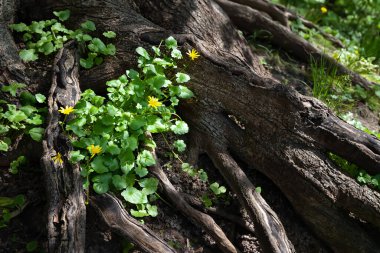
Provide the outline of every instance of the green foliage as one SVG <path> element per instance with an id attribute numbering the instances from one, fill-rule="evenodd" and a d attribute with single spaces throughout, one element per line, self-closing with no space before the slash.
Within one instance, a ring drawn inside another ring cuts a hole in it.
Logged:
<path id="1" fill-rule="evenodd" d="M 346 75 L 338 75 L 336 67 L 332 67 L 323 60 L 316 60 L 312 58 L 311 61 L 311 77 L 313 84 L 313 96 L 325 102 L 332 109 L 340 113 L 350 110 L 360 102 L 366 103 L 369 108 L 374 111 L 380 111 L 380 87 L 376 85 L 369 90 L 366 90 L 358 85 L 352 85 L 350 77 Z"/>
<path id="2" fill-rule="evenodd" d="M 34 240 L 29 242 L 26 245 L 26 251 L 29 252 L 35 252 L 38 248 L 38 242 Z"/>
<path id="3" fill-rule="evenodd" d="M 210 207 L 214 204 L 213 203 L 209 196 L 207 195 L 203 195 L 201 199 L 205 207 L 209 208 Z"/>
<path id="4" fill-rule="evenodd" d="M 176 151 L 181 152 L 185 151 L 186 147 L 186 145 L 184 141 L 182 140 L 176 140 L 173 144 L 173 146 L 178 150 Z"/>
<path id="5" fill-rule="evenodd" d="M 346 172 L 352 177 L 356 179 L 358 183 L 371 187 L 379 191 L 380 191 L 380 174 L 378 174 L 374 176 L 369 175 L 365 170 L 361 169 L 356 165 L 352 163 L 349 162 L 343 158 L 337 155 L 332 153 L 328 153 L 329 158 L 338 166 L 344 171 Z"/>
<path id="6" fill-rule="evenodd" d="M 348 47 L 352 46 L 356 46 L 360 49 L 358 53 L 366 58 L 371 57 L 375 57 L 377 63 L 379 63 L 380 55 L 380 18 L 378 14 L 380 11 L 380 0 L 340 0 L 336 1 L 316 0 L 272 0 L 275 2 L 279 2 L 286 5 L 291 8 L 296 8 L 297 12 L 308 19 L 322 26 L 324 30 L 343 41 Z M 327 13 L 321 13 L 321 7 L 327 7 Z"/>
<path id="7" fill-rule="evenodd" d="M 25 199 L 24 195 L 18 195 L 12 198 L 8 197 L 0 197 L 0 229 L 6 227 L 9 222 L 13 217 L 12 211 L 22 207 L 25 203 Z"/>
<path id="8" fill-rule="evenodd" d="M 352 0 L 327 1 L 323 0 L 303 0 L 299 1 L 291 0 L 272 0 L 287 5 L 291 8 L 296 8 L 296 12 L 304 16 L 311 21 L 318 24 L 322 31 L 335 37 L 343 42 L 344 48 L 337 48 L 316 29 L 306 27 L 299 19 L 291 22 L 291 29 L 325 53 L 331 56 L 336 60 L 348 68 L 360 74 L 369 80 L 376 83 L 380 83 L 380 18 L 378 14 L 380 11 L 380 0 L 362 0 L 358 1 Z M 379 101 L 372 96 L 367 102 L 371 104 L 371 109 L 379 106 Z M 321 8 L 326 8 L 327 12 L 323 13 Z"/>
<path id="9" fill-rule="evenodd" d="M 342 114 L 339 115 L 340 118 L 349 124 L 354 126 L 356 128 L 374 136 L 380 139 L 380 133 L 373 131 L 364 126 L 359 120 L 354 117 L 353 113 L 349 112 L 348 113 Z"/>
<path id="10" fill-rule="evenodd" d="M 260 187 L 256 187 L 255 190 L 257 193 L 261 194 L 262 190 L 262 188 Z"/>
<path id="11" fill-rule="evenodd" d="M 211 184 L 210 185 L 210 189 L 212 193 L 213 194 L 206 194 L 202 195 L 201 199 L 205 207 L 208 207 L 206 208 L 213 206 L 214 202 L 218 202 L 218 199 L 220 199 L 225 196 L 223 195 L 226 193 L 226 189 L 224 186 L 220 186 L 219 183 L 215 182 Z M 207 177 L 206 180 L 204 181 L 207 181 Z"/>
<path id="12" fill-rule="evenodd" d="M 19 156 L 18 158 L 10 163 L 10 167 L 9 171 L 13 174 L 17 174 L 19 171 L 20 167 L 26 164 L 27 160 L 25 156 Z"/>
<path id="13" fill-rule="evenodd" d="M 311 77 L 313 84 L 313 96 L 323 100 L 327 99 L 328 96 L 334 84 L 333 83 L 336 79 L 337 75 L 337 71 L 336 67 L 331 66 L 322 59 L 318 60 L 318 59 L 311 58 Z"/>
<path id="14" fill-rule="evenodd" d="M 115 55 L 116 50 L 114 45 L 112 43 L 106 44 L 99 38 L 94 38 L 88 33 L 96 30 L 95 24 L 90 19 L 80 25 L 81 29 L 71 30 L 66 28 L 63 22 L 68 20 L 70 16 L 70 10 L 64 10 L 62 11 L 54 11 L 53 13 L 59 20 L 55 19 L 40 21 L 34 21 L 29 25 L 22 23 L 16 24 L 12 24 L 8 27 L 14 31 L 23 33 L 22 37 L 27 49 L 22 49 L 19 53 L 21 59 L 26 62 L 38 60 L 40 54 L 49 55 L 57 51 L 63 47 L 64 43 L 70 40 L 75 40 L 78 42 L 81 49 L 85 49 L 82 53 L 82 55 L 88 54 L 87 56 L 80 59 L 80 65 L 87 69 L 91 68 L 95 65 L 100 65 L 103 61 L 103 56 Z M 116 33 L 112 31 L 103 32 L 103 36 L 107 39 L 111 39 L 116 37 Z"/>
<path id="15" fill-rule="evenodd" d="M 20 93 L 18 90 L 26 87 L 26 85 L 21 83 L 12 83 L 9 85 L 5 85 L 2 87 L 2 91 L 8 93 L 13 97 L 20 98 L 21 105 L 16 105 L 9 103 L 5 100 L 1 100 L 0 107 L 0 151 L 7 152 L 11 143 L 11 138 L 16 135 L 23 133 L 28 134 L 34 141 L 41 141 L 44 129 L 40 127 L 43 123 L 44 119 L 42 115 L 43 109 L 36 106 L 37 103 L 43 104 L 46 99 L 44 95 L 40 94 L 33 95 L 30 93 L 25 91 Z"/>
<path id="16" fill-rule="evenodd" d="M 132 243 L 125 240 L 122 243 L 122 249 L 123 247 L 122 253 L 129 253 L 131 249 L 132 250 L 134 248 L 134 244 L 132 244 Z"/>
<path id="17" fill-rule="evenodd" d="M 14 97 L 16 97 L 17 90 L 20 89 L 25 88 L 26 86 L 25 84 L 21 83 L 12 83 L 9 85 L 5 85 L 2 87 L 2 91 L 4 92 L 8 92 Z"/>
<path id="18" fill-rule="evenodd" d="M 224 186 L 220 186 L 219 183 L 215 182 L 214 183 L 210 185 L 210 189 L 212 190 L 215 195 L 219 195 L 224 193 L 226 192 L 226 188 Z"/>
<path id="19" fill-rule="evenodd" d="M 186 123 L 178 118 L 175 108 L 182 97 L 190 98 L 194 95 L 188 88 L 178 85 L 191 80 L 188 75 L 181 73 L 178 83 L 172 81 L 176 74 L 177 64 L 172 55 L 173 51 L 178 50 L 174 38 L 170 37 L 166 41 L 164 48 L 156 47 L 150 52 L 141 47 L 135 49 L 138 55 L 139 71 L 131 69 L 117 79 L 106 82 L 108 92 L 107 97 L 98 96 L 91 90 L 84 91 L 73 112 L 74 118 L 65 124 L 66 132 L 73 135 L 73 145 L 76 149 L 70 153 L 70 162 L 81 163 L 82 170 L 81 174 L 86 178 L 85 183 L 86 189 L 91 183 L 95 192 L 99 194 L 112 190 L 120 192 L 126 202 L 135 206 L 130 213 L 136 217 L 157 216 L 157 208 L 148 201 L 157 193 L 158 179 L 147 177 L 149 166 L 155 165 L 156 161 L 151 151 L 157 145 L 146 133 L 161 133 L 172 132 L 176 134 L 186 134 L 189 129 Z M 94 52 L 108 49 L 100 40 L 93 40 L 90 46 Z M 184 142 L 179 140 L 175 145 L 177 149 L 184 150 L 186 146 Z M 112 32 L 106 35 L 113 37 Z"/>

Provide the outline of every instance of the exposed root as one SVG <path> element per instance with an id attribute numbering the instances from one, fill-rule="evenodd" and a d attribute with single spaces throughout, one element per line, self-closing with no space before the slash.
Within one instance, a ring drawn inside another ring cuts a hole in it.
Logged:
<path id="1" fill-rule="evenodd" d="M 253 234 L 255 234 L 255 230 L 246 222 L 240 217 L 229 213 L 223 210 L 223 209 L 212 207 L 205 207 L 199 199 L 191 195 L 186 194 L 182 194 L 182 195 L 189 204 L 195 207 L 200 210 L 204 211 L 204 212 L 213 214 L 230 221 L 236 224 L 245 229 Z"/>
<path id="2" fill-rule="evenodd" d="M 274 211 L 269 206 L 261 196 L 260 194 L 255 191 L 255 188 L 245 174 L 234 160 L 226 151 L 221 148 L 216 146 L 216 144 L 212 144 L 207 150 L 212 160 L 234 193 L 236 193 L 240 201 L 247 211 L 254 223 L 257 230 L 257 234 L 260 240 L 262 247 L 267 249 L 267 252 L 295 252 L 293 246 L 287 237 L 286 232 L 281 222 Z"/>
<path id="3" fill-rule="evenodd" d="M 309 21 L 293 13 L 289 12 L 287 12 L 288 15 L 290 20 L 300 20 L 306 27 L 317 30 L 320 34 L 333 43 L 335 47 L 343 48 L 345 47 L 343 43 L 341 41 L 330 34 L 323 31 L 320 27 Z"/>
<path id="4" fill-rule="evenodd" d="M 235 3 L 225 0 L 215 0 L 226 12 L 234 23 L 238 28 L 248 32 L 253 32 L 254 30 L 261 29 L 269 31 L 273 37 L 272 42 L 278 46 L 291 53 L 306 62 L 309 62 L 312 58 L 325 61 L 328 65 L 336 67 L 339 73 L 349 75 L 353 83 L 358 84 L 369 90 L 372 85 L 373 84 L 358 74 L 350 70 L 331 57 L 323 53 L 308 42 L 302 38 L 290 31 L 285 27 L 275 22 L 258 11 L 247 6 Z"/>
<path id="5" fill-rule="evenodd" d="M 372 174 L 380 174 L 380 141 L 373 136 L 365 133 L 344 122 L 328 112 L 317 108 L 318 110 L 310 106 L 307 119 L 311 122 L 306 122 L 306 127 L 305 132 L 324 148 L 356 164 L 367 171 Z"/>
<path id="6" fill-rule="evenodd" d="M 174 187 L 169 180 L 158 162 L 156 155 L 154 155 L 156 159 L 156 165 L 152 166 L 150 169 L 151 174 L 158 178 L 165 193 L 175 207 L 184 214 L 184 216 L 189 218 L 194 224 L 198 225 L 204 229 L 213 239 L 216 243 L 222 252 L 229 253 L 235 252 L 239 252 L 227 237 L 223 231 L 215 222 L 212 217 L 206 214 L 195 209 L 188 204 L 183 197 Z"/>
<path id="7" fill-rule="evenodd" d="M 283 9 L 277 5 L 264 0 L 232 0 L 233 2 L 248 6 L 252 8 L 261 12 L 264 12 L 269 15 L 272 19 L 289 28 L 289 20 L 300 20 L 306 27 L 310 28 L 315 29 L 323 36 L 327 39 L 331 41 L 335 46 L 342 48 L 344 47 L 343 43 L 338 39 L 331 35 L 325 32 L 313 23 L 294 13 L 283 7 Z"/>
<path id="8" fill-rule="evenodd" d="M 281 24 L 286 27 L 289 27 L 288 17 L 286 13 L 281 10 L 275 5 L 265 1 L 259 0 L 232 0 L 233 2 L 244 5 L 248 6 L 254 9 L 265 13 L 269 15 L 273 20 L 277 21 Z"/>
<path id="9" fill-rule="evenodd" d="M 85 232 L 86 216 L 82 183 L 82 179 L 80 175 L 80 169 L 78 165 L 72 165 L 65 159 L 62 164 L 52 162 L 52 156 L 62 153 L 62 157 L 68 157 L 70 146 L 64 136 L 61 135 L 61 129 L 59 123 L 60 116 L 58 112 L 58 106 L 73 106 L 75 102 L 79 99 L 80 91 L 78 77 L 78 57 L 75 50 L 67 45 L 59 51 L 54 62 L 54 71 L 52 83 L 48 99 L 48 114 L 47 125 L 43 142 L 43 154 L 41 161 L 45 177 L 46 190 L 48 198 L 48 215 L 47 219 L 48 247 L 49 252 L 84 252 L 85 244 Z"/>
<path id="10" fill-rule="evenodd" d="M 318 152 L 296 144 L 285 147 L 284 151 L 289 160 L 280 162 L 283 165 L 274 167 L 271 171 L 261 170 L 261 172 L 269 175 L 285 194 L 296 210 L 309 226 L 314 230 L 317 235 L 325 240 L 334 251 L 339 252 L 373 252 L 380 247 L 375 239 L 375 234 L 371 234 L 363 224 L 367 221 L 372 225 L 378 226 L 380 213 L 379 208 L 380 198 L 380 194 L 373 191 L 356 183 L 354 179 L 348 177 L 332 166 L 331 163 L 325 162 L 326 158 Z M 280 155 L 279 153 L 273 156 Z"/>
<path id="11" fill-rule="evenodd" d="M 172 253 L 177 252 L 151 230 L 140 222 L 130 216 L 125 210 L 120 200 L 117 199 L 114 195 L 107 193 L 104 194 L 91 196 L 91 205 L 106 224 L 106 225 L 110 227 L 112 231 L 117 233 L 127 238 L 139 248 L 148 253 Z"/>

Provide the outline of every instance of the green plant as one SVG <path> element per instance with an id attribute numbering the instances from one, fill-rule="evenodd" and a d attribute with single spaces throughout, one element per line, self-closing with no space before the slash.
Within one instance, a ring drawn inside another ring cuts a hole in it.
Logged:
<path id="1" fill-rule="evenodd" d="M 16 83 L 12 83 L 9 85 L 4 85 L 1 90 L 4 92 L 8 93 L 13 97 L 17 97 L 20 99 L 21 105 L 16 105 L 4 100 L 0 100 L 0 151 L 8 151 L 9 147 L 11 144 L 11 138 L 15 135 L 22 133 L 28 134 L 34 141 L 41 141 L 44 129 L 40 127 L 44 121 L 42 114 L 46 111 L 46 108 L 38 108 L 36 104 L 43 104 L 46 99 L 44 95 L 40 94 L 33 95 L 26 91 L 21 92 L 19 96 L 17 94 L 19 89 L 26 87 L 26 84 Z"/>
<path id="2" fill-rule="evenodd" d="M 0 229 L 6 227 L 9 222 L 14 216 L 15 214 L 12 212 L 20 208 L 24 205 L 25 201 L 25 199 L 24 195 L 16 195 L 18 196 L 12 198 L 8 197 L 0 197 Z"/>
<path id="3" fill-rule="evenodd" d="M 219 195 L 222 194 L 226 192 L 226 188 L 224 186 L 220 186 L 219 183 L 215 182 L 211 184 L 210 187 L 210 188 L 215 195 Z"/>
<path id="4" fill-rule="evenodd" d="M 365 170 L 361 169 L 356 165 L 352 163 L 349 162 L 341 157 L 337 155 L 332 153 L 328 153 L 329 158 L 338 166 L 344 171 L 346 172 L 352 177 L 356 179 L 358 183 L 362 184 L 367 185 L 379 191 L 380 191 L 380 174 L 378 174 L 374 176 L 369 175 Z"/>
<path id="5" fill-rule="evenodd" d="M 339 115 L 340 118 L 349 124 L 354 126 L 356 128 L 374 136 L 380 139 L 380 133 L 373 131 L 364 126 L 359 120 L 354 117 L 353 113 L 349 112 L 348 113 L 342 114 Z"/>
<path id="6" fill-rule="evenodd" d="M 19 32 L 23 32 L 22 38 L 27 48 L 21 50 L 19 54 L 22 60 L 26 62 L 38 60 L 40 54 L 49 55 L 63 47 L 64 43 L 70 40 L 74 40 L 79 44 L 79 48 L 82 49 L 81 55 L 88 55 L 85 57 L 80 59 L 80 65 L 85 68 L 89 69 L 95 65 L 100 65 L 103 61 L 103 56 L 108 56 L 115 55 L 116 49 L 112 43 L 105 44 L 100 38 L 92 37 L 89 33 L 97 30 L 95 25 L 90 19 L 81 24 L 79 29 L 73 30 L 68 29 L 64 26 L 63 22 L 69 19 L 70 15 L 70 10 L 64 10 L 62 11 L 54 11 L 53 14 L 60 20 L 54 19 L 39 21 L 33 21 L 29 26 L 24 23 L 12 24 L 9 27 L 14 31 Z M 115 38 L 116 34 L 112 31 L 103 32 L 103 35 L 107 40 Z"/>
<path id="7" fill-rule="evenodd" d="M 313 96 L 318 98 L 324 101 L 326 101 L 337 79 L 337 68 L 329 64 L 323 59 L 316 59 L 312 57 L 310 63 L 311 61 L 311 78 L 313 83 L 313 87 L 312 92 L 313 92 Z"/>
<path id="8" fill-rule="evenodd" d="M 38 248 L 38 242 L 34 240 L 29 242 L 25 245 L 27 246 L 25 247 L 27 252 L 35 252 Z"/>
<path id="9" fill-rule="evenodd" d="M 99 194 L 112 190 L 119 191 L 126 202 L 135 205 L 136 209 L 131 209 L 131 214 L 136 217 L 157 216 L 157 207 L 150 204 L 150 200 L 155 198 L 158 182 L 156 178 L 148 177 L 148 167 L 154 165 L 156 161 L 151 150 L 156 147 L 154 140 L 146 133 L 159 133 L 172 132 L 177 135 L 186 134 L 189 129 L 187 125 L 176 113 L 175 108 L 178 104 L 180 99 L 189 99 L 194 95 L 185 85 L 191 78 L 186 74 L 177 70 L 178 66 L 176 61 L 183 58 L 176 41 L 172 36 L 165 40 L 166 46 L 152 47 L 153 55 L 141 47 L 137 48 L 139 72 L 131 69 L 117 79 L 107 82 L 108 99 L 97 95 L 91 90 L 84 91 L 73 112 L 74 118 L 65 124 L 66 132 L 74 135 L 72 143 L 76 150 L 72 151 L 70 155 L 70 161 L 74 163 L 81 163 L 82 170 L 81 174 L 85 178 L 84 187 L 88 190 L 91 184 L 95 192 Z M 177 140 L 173 146 L 178 150 L 184 150 L 186 146 L 183 141 Z"/>
<path id="10" fill-rule="evenodd" d="M 10 167 L 9 171 L 13 174 L 17 174 L 19 172 L 19 168 L 24 165 L 26 164 L 27 160 L 25 156 L 19 156 L 18 158 L 10 163 Z"/>

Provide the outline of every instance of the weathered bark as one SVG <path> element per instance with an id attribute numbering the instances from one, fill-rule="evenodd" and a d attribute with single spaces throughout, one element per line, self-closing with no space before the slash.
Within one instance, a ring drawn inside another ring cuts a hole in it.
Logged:
<path id="1" fill-rule="evenodd" d="M 107 193 L 105 194 L 91 197 L 91 205 L 107 225 L 115 232 L 125 237 L 147 253 L 175 253 L 176 251 L 169 246 L 152 231 L 144 225 L 129 215 L 125 210 L 120 200 L 119 200 L 112 194 Z"/>
<path id="2" fill-rule="evenodd" d="M 0 3 L 0 53 L 1 56 L 0 61 L 0 82 L 6 84 L 4 83 L 21 82 L 29 82 L 28 78 L 25 72 L 25 67 L 17 53 L 18 49 L 13 39 L 12 34 L 8 28 L 8 25 L 14 22 L 14 15 L 17 10 L 18 6 L 18 1 L 13 1 L 1 0 Z"/>
<path id="3" fill-rule="evenodd" d="M 230 187 L 237 195 L 253 221 L 258 232 L 258 237 L 261 238 L 262 247 L 266 249 L 269 252 L 294 252 L 293 246 L 288 239 L 284 227 L 274 211 L 271 209 L 265 201 L 255 189 L 256 189 L 239 166 L 237 164 L 227 153 L 222 147 L 218 147 L 214 145 L 209 148 L 210 156 Z"/>
<path id="4" fill-rule="evenodd" d="M 157 162 L 156 165 L 152 166 L 150 170 L 153 175 L 158 178 L 162 187 L 163 187 L 165 193 L 171 201 L 174 206 L 179 210 L 194 223 L 205 229 L 205 231 L 209 233 L 216 242 L 221 251 L 227 253 L 235 253 L 239 252 L 227 237 L 223 231 L 215 222 L 210 216 L 195 209 L 190 206 L 181 195 L 174 187 L 169 180 L 163 171 L 159 163 Z M 158 158 L 155 156 L 156 160 Z"/>
<path id="5" fill-rule="evenodd" d="M 80 97 L 80 92 L 78 76 L 79 64 L 79 58 L 73 46 L 74 43 L 70 43 L 58 52 L 54 62 L 54 71 L 50 93 L 48 99 L 48 112 L 47 125 L 43 142 L 43 154 L 41 159 L 41 163 L 44 171 L 47 196 L 48 196 L 48 215 L 47 219 L 48 247 L 49 252 L 84 252 L 86 215 L 84 201 L 84 196 L 79 165 L 72 165 L 64 158 L 69 156 L 69 152 L 71 148 L 69 141 L 62 131 L 60 123 L 61 116 L 58 111 L 59 107 L 74 106 Z M 53 162 L 52 157 L 58 153 L 62 154 L 63 164 Z"/>
<path id="6" fill-rule="evenodd" d="M 68 8 L 72 11 L 72 26 L 82 22 L 88 12 L 100 31 L 113 30 L 118 34 L 116 57 L 107 59 L 104 64 L 88 71 L 81 71 L 81 88 L 90 88 L 103 92 L 105 81 L 121 74 L 135 62 L 134 48 L 158 43 L 172 33 L 186 50 L 193 46 L 203 55 L 187 69 L 192 78 L 190 86 L 197 96 L 196 103 L 184 103 L 181 108 L 184 119 L 188 121 L 191 130 L 200 136 L 193 153 L 193 159 L 197 154 L 197 150 L 205 150 L 227 179 L 233 192 L 237 193 L 257 227 L 261 227 L 263 248 L 268 252 L 292 251 L 280 221 L 260 197 L 253 192 L 254 188 L 234 160 L 240 160 L 250 165 L 246 169 L 256 169 L 268 177 L 284 194 L 298 214 L 315 233 L 320 238 L 336 252 L 377 252 L 380 245 L 375 235 L 368 231 L 380 231 L 380 194 L 357 184 L 354 179 L 348 177 L 329 161 L 325 153 L 331 151 L 374 172 L 379 172 L 380 141 L 344 123 L 336 117 L 322 104 L 315 99 L 303 96 L 290 88 L 280 84 L 260 65 L 258 57 L 252 53 L 245 39 L 239 35 L 226 13 L 212 0 L 117 1 L 60 1 L 46 0 L 42 1 L 22 1 L 23 8 L 34 7 L 33 20 L 49 16 L 52 10 Z M 64 160 L 64 168 L 58 168 L 52 162 L 53 149 L 66 155 L 69 149 L 64 138 L 59 132 L 57 106 L 73 105 L 79 93 L 70 93 L 69 85 L 75 85 L 78 92 L 77 62 L 67 60 L 75 58 L 73 49 L 65 49 L 57 60 L 58 68 L 55 72 L 49 99 L 50 113 L 44 149 L 43 161 L 48 192 L 50 209 L 48 218 L 49 246 L 50 251 L 68 250 L 83 251 L 84 206 L 81 180 L 76 166 L 69 167 L 68 161 Z M 304 59 L 318 53 L 295 35 L 249 7 L 218 0 L 236 24 L 245 30 L 260 29 L 269 24 L 275 38 L 275 42 Z M 170 252 L 165 243 L 130 219 L 116 200 L 97 195 L 93 200 L 94 206 L 112 229 L 132 240 L 146 251 L 153 250 L 137 234 L 150 237 L 166 252 Z M 223 239 L 223 231 L 216 231 L 212 219 L 207 218 L 213 228 L 208 231 L 223 244 L 218 246 L 225 252 L 236 252 L 235 246 Z M 7 63 L 1 59 L 2 79 L 17 79 L 23 64 L 14 71 L 6 70 Z M 156 176 L 164 183 L 167 196 L 179 197 L 162 171 L 155 171 Z M 2 58 L 19 64 L 14 45 L 6 51 L 0 51 Z M 178 201 L 192 221 L 196 220 L 194 213 L 201 216 L 184 202 Z M 115 222 L 119 218 L 123 224 L 133 224 L 135 230 L 128 231 Z M 350 71 L 354 79 L 366 86 L 371 85 Z M 0 27 L 0 34 L 10 33 L 4 27 Z M 299 46 L 295 47 L 286 38 L 290 38 Z M 56 78 L 60 75 L 66 77 L 72 74 L 70 79 Z M 0 46 L 5 45 L 4 39 L 0 38 Z M 229 174 L 231 169 L 238 170 L 233 174 Z M 252 27 L 253 17 L 257 22 Z M 56 94 L 67 94 L 65 98 Z M 73 214 L 73 220 L 66 219 Z M 71 65 L 62 65 L 70 61 Z"/>
<path id="7" fill-rule="evenodd" d="M 228 210 L 224 210 L 224 208 L 210 207 L 205 207 L 202 201 L 195 197 L 191 195 L 187 194 L 182 194 L 183 197 L 189 204 L 206 213 L 214 214 L 220 217 L 228 220 L 235 223 L 248 231 L 252 233 L 256 233 L 254 229 L 250 226 L 248 222 L 244 221 L 241 217 L 234 215 L 228 212 Z"/>

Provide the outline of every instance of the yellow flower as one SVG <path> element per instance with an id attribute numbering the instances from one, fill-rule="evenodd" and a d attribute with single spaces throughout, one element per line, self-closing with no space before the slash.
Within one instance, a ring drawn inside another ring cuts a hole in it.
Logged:
<path id="1" fill-rule="evenodd" d="M 94 157 L 96 155 L 102 152 L 102 148 L 98 145 L 94 146 L 93 144 L 87 147 L 87 148 L 92 155 L 90 159 Z"/>
<path id="2" fill-rule="evenodd" d="M 55 157 L 54 155 L 52 158 L 52 159 L 55 164 L 57 164 L 62 165 L 63 163 L 62 155 L 58 152 Z"/>
<path id="3" fill-rule="evenodd" d="M 191 59 L 192 60 L 193 60 L 199 57 L 201 55 L 194 49 L 190 50 L 187 52 L 187 54 Z"/>
<path id="4" fill-rule="evenodd" d="M 67 115 L 74 111 L 73 107 L 69 106 L 64 107 L 66 108 L 61 107 L 60 111 L 59 109 L 58 111 L 63 114 Z"/>
<path id="5" fill-rule="evenodd" d="M 151 107 L 156 108 L 162 105 L 162 103 L 158 101 L 158 99 L 154 97 L 150 96 L 147 98 L 149 98 L 148 105 Z"/>
<path id="6" fill-rule="evenodd" d="M 322 6 L 320 9 L 323 14 L 326 13 L 328 12 L 326 11 L 328 11 L 326 7 Z"/>

